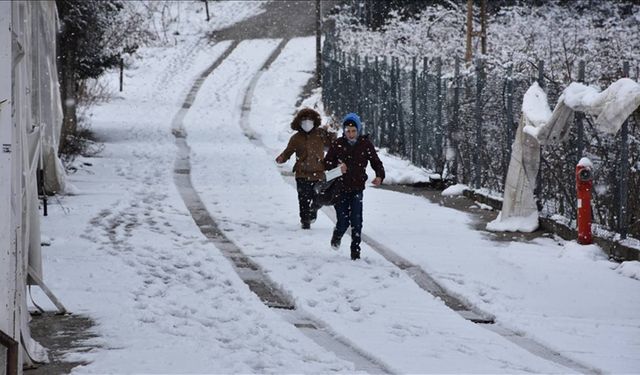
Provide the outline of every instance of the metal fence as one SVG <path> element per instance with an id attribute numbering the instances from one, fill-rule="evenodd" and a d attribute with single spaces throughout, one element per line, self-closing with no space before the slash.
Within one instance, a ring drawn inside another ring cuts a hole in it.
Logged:
<path id="1" fill-rule="evenodd" d="M 521 111 L 523 95 L 533 82 L 537 80 L 547 93 L 550 105 L 555 103 L 567 83 L 548 80 L 542 60 L 528 68 L 516 70 L 513 66 L 490 66 L 478 59 L 469 67 L 456 57 L 448 61 L 437 58 L 431 60 L 415 57 L 409 61 L 391 57 L 361 57 L 338 50 L 330 37 L 326 39 L 323 54 L 323 99 L 325 108 L 339 116 L 352 112 L 360 114 L 367 132 L 371 134 L 375 144 L 409 160 L 417 165 L 441 174 L 444 178 L 501 196 L 510 158 L 511 148 Z M 572 221 L 576 215 L 575 166 L 582 156 L 588 156 L 596 166 L 593 195 L 594 221 L 605 229 L 617 232 L 624 238 L 629 234 L 640 239 L 640 125 L 631 116 L 617 136 L 600 134 L 594 129 L 593 118 L 578 113 L 567 143 L 542 147 L 541 166 L 536 191 L 539 209 L 544 216 L 558 215 Z M 584 80 L 585 63 L 579 63 L 579 80 Z M 612 80 L 628 74 L 628 64 L 625 63 L 620 75 Z M 447 63 L 447 72 L 442 68 Z"/>

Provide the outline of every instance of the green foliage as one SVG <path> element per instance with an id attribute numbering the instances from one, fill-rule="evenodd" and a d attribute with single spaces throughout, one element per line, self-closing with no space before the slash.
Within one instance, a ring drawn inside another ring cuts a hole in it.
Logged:
<path id="1" fill-rule="evenodd" d="M 68 69 L 74 72 L 77 79 L 97 78 L 107 69 L 115 66 L 119 61 L 120 50 L 115 49 L 108 45 L 108 36 L 111 31 L 111 26 L 117 18 L 118 14 L 123 7 L 122 1 L 117 0 L 56 0 L 61 26 L 61 32 L 58 37 L 60 51 L 58 56 L 64 63 L 63 69 Z"/>

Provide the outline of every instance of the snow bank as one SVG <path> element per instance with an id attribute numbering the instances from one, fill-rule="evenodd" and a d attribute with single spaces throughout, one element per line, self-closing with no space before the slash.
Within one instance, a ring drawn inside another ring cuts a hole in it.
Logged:
<path id="1" fill-rule="evenodd" d="M 456 184 L 447 188 L 441 192 L 441 195 L 446 196 L 451 196 L 462 195 L 465 189 L 468 189 L 468 186 L 464 184 Z"/>
<path id="2" fill-rule="evenodd" d="M 622 275 L 633 279 L 640 280 L 640 262 L 636 261 L 626 261 L 621 264 L 617 269 L 618 273 Z"/>
<path id="3" fill-rule="evenodd" d="M 385 168 L 385 172 L 386 176 L 383 182 L 385 184 L 412 184 L 431 181 L 430 176 L 433 176 L 426 169 L 418 167 L 407 160 L 395 155 L 390 154 L 387 149 L 380 149 L 378 153 L 381 160 Z M 367 173 L 371 178 L 375 177 L 375 174 L 369 165 Z"/>

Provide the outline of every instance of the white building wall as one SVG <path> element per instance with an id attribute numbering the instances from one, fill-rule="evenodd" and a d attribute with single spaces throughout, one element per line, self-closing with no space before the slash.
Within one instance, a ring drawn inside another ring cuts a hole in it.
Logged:
<path id="1" fill-rule="evenodd" d="M 13 137 L 13 128 L 11 112 L 13 104 L 12 98 L 11 71 L 12 64 L 11 53 L 11 2 L 0 2 L 0 148 L 0 299 L 0 330 L 14 338 L 19 337 L 19 320 L 15 311 L 16 299 L 16 264 L 17 256 L 15 223 L 13 219 L 14 204 L 12 187 L 13 177 L 14 155 L 15 147 Z"/>
<path id="2" fill-rule="evenodd" d="M 23 344 L 19 354 L 20 363 L 29 364 L 32 359 L 38 361 L 46 359 L 44 351 L 30 336 L 26 296 L 28 267 L 32 266 L 39 278 L 43 278 L 40 255 L 40 215 L 38 198 L 37 173 L 39 166 L 51 165 L 47 178 L 50 186 L 56 186 L 55 191 L 60 191 L 64 181 L 64 174 L 57 152 L 62 117 L 56 63 L 56 48 L 57 14 L 54 1 L 0 1 L 0 186 L 0 329 L 15 340 Z"/>

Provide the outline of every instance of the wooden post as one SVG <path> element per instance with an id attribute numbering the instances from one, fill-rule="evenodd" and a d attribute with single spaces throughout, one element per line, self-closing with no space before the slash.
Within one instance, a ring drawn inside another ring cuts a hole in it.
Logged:
<path id="1" fill-rule="evenodd" d="M 64 306 L 57 298 L 40 277 L 38 277 L 38 272 L 35 271 L 32 266 L 28 266 L 28 275 L 41 289 L 50 300 L 54 304 L 58 310 L 58 314 L 67 314 L 68 310 Z"/>
<path id="2" fill-rule="evenodd" d="M 122 56 L 120 56 L 119 65 L 120 70 L 119 75 L 119 91 L 122 92 L 123 90 L 123 73 L 124 65 Z"/>
<path id="3" fill-rule="evenodd" d="M 483 55 L 487 53 L 487 0 L 481 0 L 480 9 L 480 29 L 478 32 L 474 32 L 473 27 L 473 0 L 467 0 L 466 38 L 466 47 L 465 60 L 468 67 L 472 61 L 473 55 L 473 50 L 472 45 L 474 36 L 479 36 L 481 40 L 481 52 Z"/>

